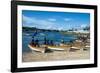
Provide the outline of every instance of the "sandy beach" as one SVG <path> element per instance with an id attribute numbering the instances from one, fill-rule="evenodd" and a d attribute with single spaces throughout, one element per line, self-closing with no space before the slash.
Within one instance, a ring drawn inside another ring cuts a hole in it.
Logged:
<path id="1" fill-rule="evenodd" d="M 89 59 L 90 57 L 90 50 L 82 50 L 82 49 L 74 51 L 69 51 L 69 49 L 65 50 L 67 51 L 54 51 L 46 53 L 42 53 L 33 51 L 27 52 L 29 53 L 23 53 L 22 57 L 22 61 L 25 62 L 33 62 L 46 61 L 51 61 L 64 60 L 76 60 L 85 59 Z"/>

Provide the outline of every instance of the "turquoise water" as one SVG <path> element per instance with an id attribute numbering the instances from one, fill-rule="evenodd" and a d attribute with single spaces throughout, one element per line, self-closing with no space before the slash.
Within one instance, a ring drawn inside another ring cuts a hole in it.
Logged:
<path id="1" fill-rule="evenodd" d="M 40 32 L 42 33 L 38 33 L 34 38 L 36 41 L 36 39 L 40 40 L 39 43 L 39 44 L 43 44 L 44 42 L 44 38 L 45 36 L 47 40 L 53 40 L 54 44 L 58 44 L 61 43 L 61 40 L 65 40 L 63 41 L 68 42 L 75 40 L 77 38 L 75 36 L 71 35 L 64 35 L 58 32 Z M 27 52 L 31 50 L 29 48 L 28 45 L 31 41 L 32 39 L 32 34 L 33 36 L 34 32 L 23 32 L 22 37 L 22 50 L 23 52 Z"/>

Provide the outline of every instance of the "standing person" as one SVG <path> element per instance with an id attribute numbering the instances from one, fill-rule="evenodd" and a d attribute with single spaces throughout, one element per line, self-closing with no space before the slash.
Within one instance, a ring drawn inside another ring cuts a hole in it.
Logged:
<path id="1" fill-rule="evenodd" d="M 32 39 L 31 43 L 33 46 L 37 46 L 36 45 L 34 38 L 38 33 L 37 34 L 37 29 L 34 33 L 33 35 L 32 33 Z"/>
<path id="2" fill-rule="evenodd" d="M 34 40 L 34 37 L 38 34 L 37 31 L 37 29 L 34 33 L 33 35 L 32 33 L 32 37 Z"/>
<path id="3" fill-rule="evenodd" d="M 46 46 L 47 43 L 46 36 L 44 39 L 44 43 Z"/>

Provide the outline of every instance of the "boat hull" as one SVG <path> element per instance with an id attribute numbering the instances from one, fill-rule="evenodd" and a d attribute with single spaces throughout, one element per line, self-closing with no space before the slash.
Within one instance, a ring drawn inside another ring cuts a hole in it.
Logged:
<path id="1" fill-rule="evenodd" d="M 40 53 L 45 53 L 45 50 L 47 49 L 43 48 L 38 48 L 33 46 L 29 44 L 28 47 L 33 51 L 42 52 Z"/>

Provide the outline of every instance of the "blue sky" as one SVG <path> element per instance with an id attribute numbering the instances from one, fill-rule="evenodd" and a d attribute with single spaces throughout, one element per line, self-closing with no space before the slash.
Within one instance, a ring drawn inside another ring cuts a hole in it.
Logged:
<path id="1" fill-rule="evenodd" d="M 34 27 L 42 29 L 47 29 L 56 30 L 54 29 L 59 30 L 67 30 L 73 28 L 82 28 L 86 26 L 89 26 L 90 24 L 90 14 L 88 13 L 82 13 L 68 12 L 58 12 L 44 11 L 39 11 L 27 10 L 23 10 L 22 13 L 22 25 L 25 26 L 30 27 Z"/>

